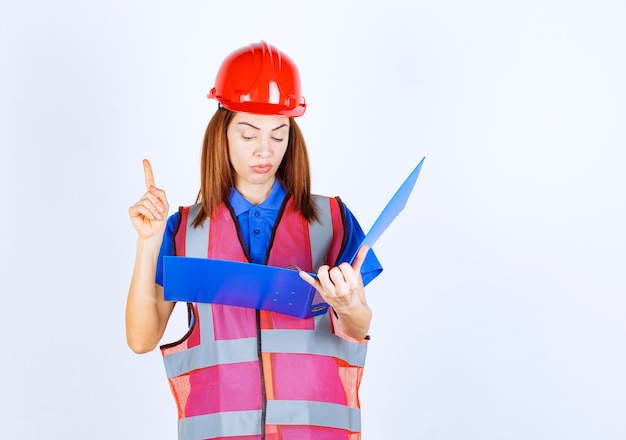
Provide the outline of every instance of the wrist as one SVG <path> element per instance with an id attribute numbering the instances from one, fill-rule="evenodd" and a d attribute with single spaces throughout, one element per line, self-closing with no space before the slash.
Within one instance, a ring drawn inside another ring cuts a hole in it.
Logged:
<path id="1" fill-rule="evenodd" d="M 369 307 L 365 304 L 357 300 L 355 303 L 348 304 L 342 307 L 338 308 L 333 308 L 339 316 L 349 317 L 353 317 L 358 316 L 369 311 Z"/>
<path id="2" fill-rule="evenodd" d="M 144 238 L 139 237 L 137 241 L 137 252 L 141 254 L 155 254 L 155 258 L 159 254 L 162 242 L 162 236 L 154 236 L 156 237 Z"/>

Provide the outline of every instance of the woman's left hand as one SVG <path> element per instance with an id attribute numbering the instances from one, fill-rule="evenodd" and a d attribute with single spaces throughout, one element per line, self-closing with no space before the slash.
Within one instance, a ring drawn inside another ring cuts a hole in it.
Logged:
<path id="1" fill-rule="evenodd" d="M 369 249 L 367 246 L 362 246 L 356 256 L 352 265 L 346 262 L 331 268 L 327 265 L 321 266 L 318 271 L 317 275 L 317 279 L 313 277 L 305 271 L 300 271 L 300 277 L 315 288 L 329 305 L 339 314 L 350 315 L 352 310 L 357 310 L 363 307 L 366 303 L 364 288 L 360 270 Z"/>

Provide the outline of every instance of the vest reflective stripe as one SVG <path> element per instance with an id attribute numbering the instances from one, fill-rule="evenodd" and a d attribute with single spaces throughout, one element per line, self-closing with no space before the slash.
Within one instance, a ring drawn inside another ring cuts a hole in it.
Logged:
<path id="1" fill-rule="evenodd" d="M 196 216 L 200 208 L 201 204 L 195 204 L 189 208 L 188 220 L 186 240 L 185 242 L 186 250 L 185 255 L 191 257 L 206 258 L 207 252 L 207 246 L 210 229 L 210 220 L 205 221 L 204 224 L 198 227 L 192 227 L 191 223 Z"/>
<path id="2" fill-rule="evenodd" d="M 264 352 L 273 353 L 310 353 L 334 357 L 342 360 L 351 365 L 363 367 L 365 363 L 367 346 L 347 342 L 331 333 L 327 315 L 318 315 L 315 319 L 317 328 L 328 327 L 328 332 L 322 332 L 323 336 L 317 335 L 310 331 L 276 330 L 262 330 L 262 346 Z M 227 363 L 258 361 L 256 338 L 242 338 L 233 340 L 219 340 L 210 345 L 193 347 L 183 352 L 173 353 L 164 358 L 167 377 L 171 378 L 198 369 Z M 212 315 L 210 307 L 203 307 L 200 312 L 200 322 L 210 322 L 210 325 L 202 326 L 212 328 Z"/>
<path id="3" fill-rule="evenodd" d="M 275 353 L 308 353 L 334 357 L 342 360 L 351 365 L 364 367 L 367 348 L 366 345 L 350 343 L 338 337 L 331 332 L 328 316 L 329 315 L 325 314 L 314 317 L 316 321 L 316 329 L 328 327 L 328 333 L 322 332 L 322 336 L 311 331 L 293 330 L 262 330 L 262 346 L 264 352 Z"/>
<path id="4" fill-rule="evenodd" d="M 214 327 L 212 311 L 212 308 L 210 304 L 196 304 L 197 312 L 203 316 L 203 322 L 207 325 L 203 325 L 200 330 L 201 332 L 201 340 L 208 340 L 212 341 L 215 340 Z"/>
<path id="5" fill-rule="evenodd" d="M 311 425 L 342 429 L 357 432 L 361 431 L 360 410 L 341 405 L 323 402 L 299 401 L 273 401 L 271 400 L 267 402 L 267 416 L 266 423 L 273 425 Z"/>
<path id="6" fill-rule="evenodd" d="M 256 338 L 246 338 L 244 339 L 216 341 L 210 345 L 200 345 L 181 352 L 173 353 L 164 358 L 166 373 L 168 378 L 172 378 L 199 369 L 224 364 L 257 361 L 258 359 Z"/>
<path id="7" fill-rule="evenodd" d="M 327 197 L 314 196 L 314 201 L 317 207 L 319 221 L 313 222 L 309 225 L 309 231 L 311 247 L 312 261 L 313 271 L 316 272 L 319 267 L 325 264 L 326 256 L 332 240 L 332 222 L 330 208 L 330 201 Z"/>
<path id="8" fill-rule="evenodd" d="M 266 423 L 273 425 L 311 425 L 348 430 L 354 432 L 361 431 L 360 410 L 346 407 L 342 405 L 320 402 L 298 401 L 268 401 Z M 261 411 L 239 411 L 190 417 L 181 420 L 179 424 L 179 434 L 180 438 L 201 440 L 209 437 L 219 437 L 253 435 L 260 435 L 261 417 Z"/>
<path id="9" fill-rule="evenodd" d="M 210 438 L 233 436 L 261 435 L 261 417 L 262 413 L 259 409 L 258 411 L 246 411 L 226 412 L 190 417 L 179 420 L 178 431 L 179 438 L 193 440 L 202 440 Z"/>

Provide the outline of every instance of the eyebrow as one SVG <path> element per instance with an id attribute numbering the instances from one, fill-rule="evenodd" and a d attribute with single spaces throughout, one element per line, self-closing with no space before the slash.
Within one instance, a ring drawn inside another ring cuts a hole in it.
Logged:
<path id="1" fill-rule="evenodd" d="M 246 125 L 254 129 L 259 130 L 261 129 L 247 122 L 239 122 L 236 124 L 241 125 Z M 279 126 L 271 130 L 271 131 L 275 131 L 280 129 L 284 127 L 288 127 L 288 124 L 283 124 Z"/>

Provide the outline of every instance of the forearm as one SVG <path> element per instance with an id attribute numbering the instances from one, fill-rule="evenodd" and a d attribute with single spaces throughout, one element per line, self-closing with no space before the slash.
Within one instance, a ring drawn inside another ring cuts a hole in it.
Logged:
<path id="1" fill-rule="evenodd" d="M 372 317 L 372 312 L 368 305 L 364 303 L 360 303 L 356 305 L 339 311 L 335 310 L 338 318 L 337 322 L 341 327 L 342 332 L 346 335 L 354 339 L 359 341 L 365 338 L 368 334 Z"/>
<path id="2" fill-rule="evenodd" d="M 168 303 L 163 300 L 162 288 L 155 283 L 156 266 L 160 244 L 160 240 L 145 240 L 139 239 L 137 243 L 136 259 L 128 295 L 126 314 L 126 327 L 127 343 L 132 350 L 138 353 L 144 353 L 152 350 L 157 345 L 163 334 L 174 303 Z"/>

